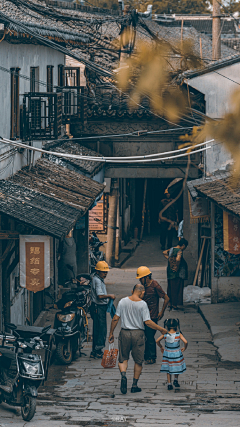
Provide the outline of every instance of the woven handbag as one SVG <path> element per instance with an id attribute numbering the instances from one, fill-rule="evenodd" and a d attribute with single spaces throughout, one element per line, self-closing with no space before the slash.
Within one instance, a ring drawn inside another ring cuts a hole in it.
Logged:
<path id="1" fill-rule="evenodd" d="M 114 348 L 114 344 L 110 344 L 109 346 L 109 350 L 105 350 L 103 356 L 101 364 L 104 368 L 114 368 L 116 365 L 117 357 L 118 353 L 118 349 L 116 349 Z"/>

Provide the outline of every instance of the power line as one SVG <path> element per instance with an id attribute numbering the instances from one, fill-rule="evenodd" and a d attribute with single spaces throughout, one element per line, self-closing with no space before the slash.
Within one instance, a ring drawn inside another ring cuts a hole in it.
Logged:
<path id="1" fill-rule="evenodd" d="M 195 151 L 195 146 L 189 146 L 179 150 L 175 150 L 170 152 L 160 153 L 156 153 L 151 155 L 141 156 L 139 157 L 145 157 L 140 159 L 135 160 L 137 157 L 133 156 L 134 160 L 124 157 L 120 158 L 114 157 L 113 158 L 100 156 L 99 157 L 89 156 L 77 155 L 66 153 L 62 153 L 50 151 L 31 146 L 25 145 L 25 144 L 3 138 L 2 137 L 1 142 L 6 144 L 15 146 L 34 151 L 40 152 L 46 154 L 69 159 L 87 160 L 91 161 L 111 163 L 136 163 L 136 162 L 140 163 L 158 161 L 163 160 L 167 160 L 171 159 L 185 156 L 194 153 L 205 151 L 212 146 L 205 147 Z M 178 153 L 181 151 L 187 151 L 188 150 L 192 151 L 187 153 L 181 154 L 177 154 L 176 156 L 162 157 L 152 159 L 151 157 L 160 155 L 161 156 L 170 154 L 174 153 Z M 197 145 L 200 146 L 209 144 L 209 143 L 214 140 L 210 140 L 205 142 Z"/>
<path id="2" fill-rule="evenodd" d="M 157 134 L 171 132 L 179 129 L 173 128 L 171 129 L 162 129 L 153 131 L 141 130 L 137 130 L 129 133 L 117 134 L 109 134 L 92 136 L 80 137 L 68 139 L 60 139 L 50 141 L 53 142 L 72 141 L 74 140 L 75 141 L 80 140 L 78 141 L 84 140 L 112 138 L 122 137 L 133 136 L 137 137 L 139 136 L 151 134 Z M 185 127 L 178 130 L 186 130 L 192 129 L 192 127 Z"/>

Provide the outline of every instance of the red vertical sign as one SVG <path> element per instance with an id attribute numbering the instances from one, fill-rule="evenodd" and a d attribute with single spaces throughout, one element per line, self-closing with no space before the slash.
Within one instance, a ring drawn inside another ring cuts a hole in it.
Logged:
<path id="1" fill-rule="evenodd" d="M 240 254 L 240 221 L 235 216 L 231 215 L 224 211 L 223 212 L 223 223 L 224 245 L 224 250 L 232 254 L 236 255 Z"/>

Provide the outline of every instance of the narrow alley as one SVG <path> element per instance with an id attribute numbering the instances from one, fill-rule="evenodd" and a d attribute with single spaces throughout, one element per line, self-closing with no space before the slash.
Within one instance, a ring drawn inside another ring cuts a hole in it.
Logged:
<path id="1" fill-rule="evenodd" d="M 239 426 L 240 394 L 240 363 L 233 364 L 219 361 L 216 349 L 212 343 L 211 335 L 196 306 L 192 305 L 185 305 L 183 311 L 171 313 L 171 317 L 178 317 L 180 321 L 182 332 L 189 342 L 189 347 L 184 355 L 186 362 L 187 370 L 180 378 L 180 390 L 167 391 L 166 374 L 160 374 L 161 354 L 159 350 L 156 365 L 144 366 L 139 382 L 142 392 L 137 395 L 130 394 L 130 388 L 126 395 L 122 395 L 120 391 L 120 376 L 117 367 L 113 369 L 103 369 L 99 360 L 90 359 L 91 343 L 85 345 L 83 355 L 66 368 L 55 364 L 51 366 L 49 379 L 45 385 L 39 389 L 39 396 L 36 415 L 33 421 L 29 423 L 23 422 L 19 412 L 10 408 L 3 404 L 0 407 L 0 427 L 10 426 L 21 427 L 27 425 L 36 427 L 46 425 L 50 427 L 79 426 L 133 427 L 186 425 L 191 426 Z M 108 291 L 117 295 L 117 299 L 130 294 L 133 286 L 136 282 L 136 270 L 140 263 L 150 266 L 154 278 L 162 285 L 165 291 L 167 286 L 166 275 L 166 262 L 159 250 L 157 238 L 152 236 L 152 240 L 141 243 L 135 253 L 125 264 L 121 269 L 111 269 L 106 281 Z M 130 386 L 133 373 L 133 362 L 131 358 L 127 375 Z M 119 325 L 115 335 L 115 344 L 117 344 Z M 170 315 L 167 309 L 164 319 Z"/>

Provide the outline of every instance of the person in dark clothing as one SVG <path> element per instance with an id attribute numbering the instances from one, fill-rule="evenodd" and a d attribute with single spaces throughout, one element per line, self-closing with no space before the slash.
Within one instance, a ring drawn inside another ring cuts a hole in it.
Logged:
<path id="1" fill-rule="evenodd" d="M 149 309 L 151 320 L 157 324 L 159 320 L 163 317 L 164 313 L 169 301 L 169 298 L 158 283 L 158 282 L 152 279 L 152 274 L 149 268 L 145 266 L 140 266 L 137 271 L 137 277 L 145 289 L 145 293 L 143 299 L 147 304 Z M 145 336 L 146 340 L 145 345 L 145 355 L 144 353 L 145 364 L 152 364 L 156 362 L 157 353 L 156 352 L 156 347 L 155 336 L 156 330 L 152 329 L 145 325 Z M 161 311 L 159 313 L 159 300 L 160 298 L 164 299 L 164 303 Z"/>
<path id="2" fill-rule="evenodd" d="M 167 274 L 168 282 L 168 286 L 167 293 L 169 297 L 170 301 L 170 309 L 177 310 L 179 305 L 183 305 L 183 298 L 184 280 L 187 279 L 188 270 L 186 261 L 183 258 L 183 251 L 187 248 L 188 244 L 188 240 L 181 238 L 177 246 L 169 249 L 163 252 L 163 254 L 168 261 Z"/>
<path id="3" fill-rule="evenodd" d="M 161 249 L 165 251 L 166 243 L 167 241 L 167 248 L 171 248 L 172 246 L 172 242 L 174 234 L 175 225 L 177 220 L 177 213 L 176 206 L 173 204 L 162 213 L 162 219 L 161 216 L 161 211 L 174 199 L 171 199 L 170 195 L 166 189 L 165 191 L 165 195 L 164 199 L 161 200 L 161 204 L 159 216 L 159 220 L 158 221 L 160 225 L 160 239 Z M 164 218 L 168 219 L 170 221 L 166 221 Z"/>
<path id="4" fill-rule="evenodd" d="M 97 359 L 103 357 L 103 351 L 102 351 L 105 346 L 106 337 L 107 333 L 107 321 L 106 316 L 108 305 L 109 299 L 115 300 L 115 295 L 111 294 L 107 294 L 107 292 L 104 280 L 106 277 L 109 270 L 108 264 L 104 261 L 100 261 L 95 265 L 96 273 L 92 280 L 91 286 L 92 302 L 91 311 L 91 315 L 93 319 L 93 332 L 92 351 L 90 357 Z"/>

